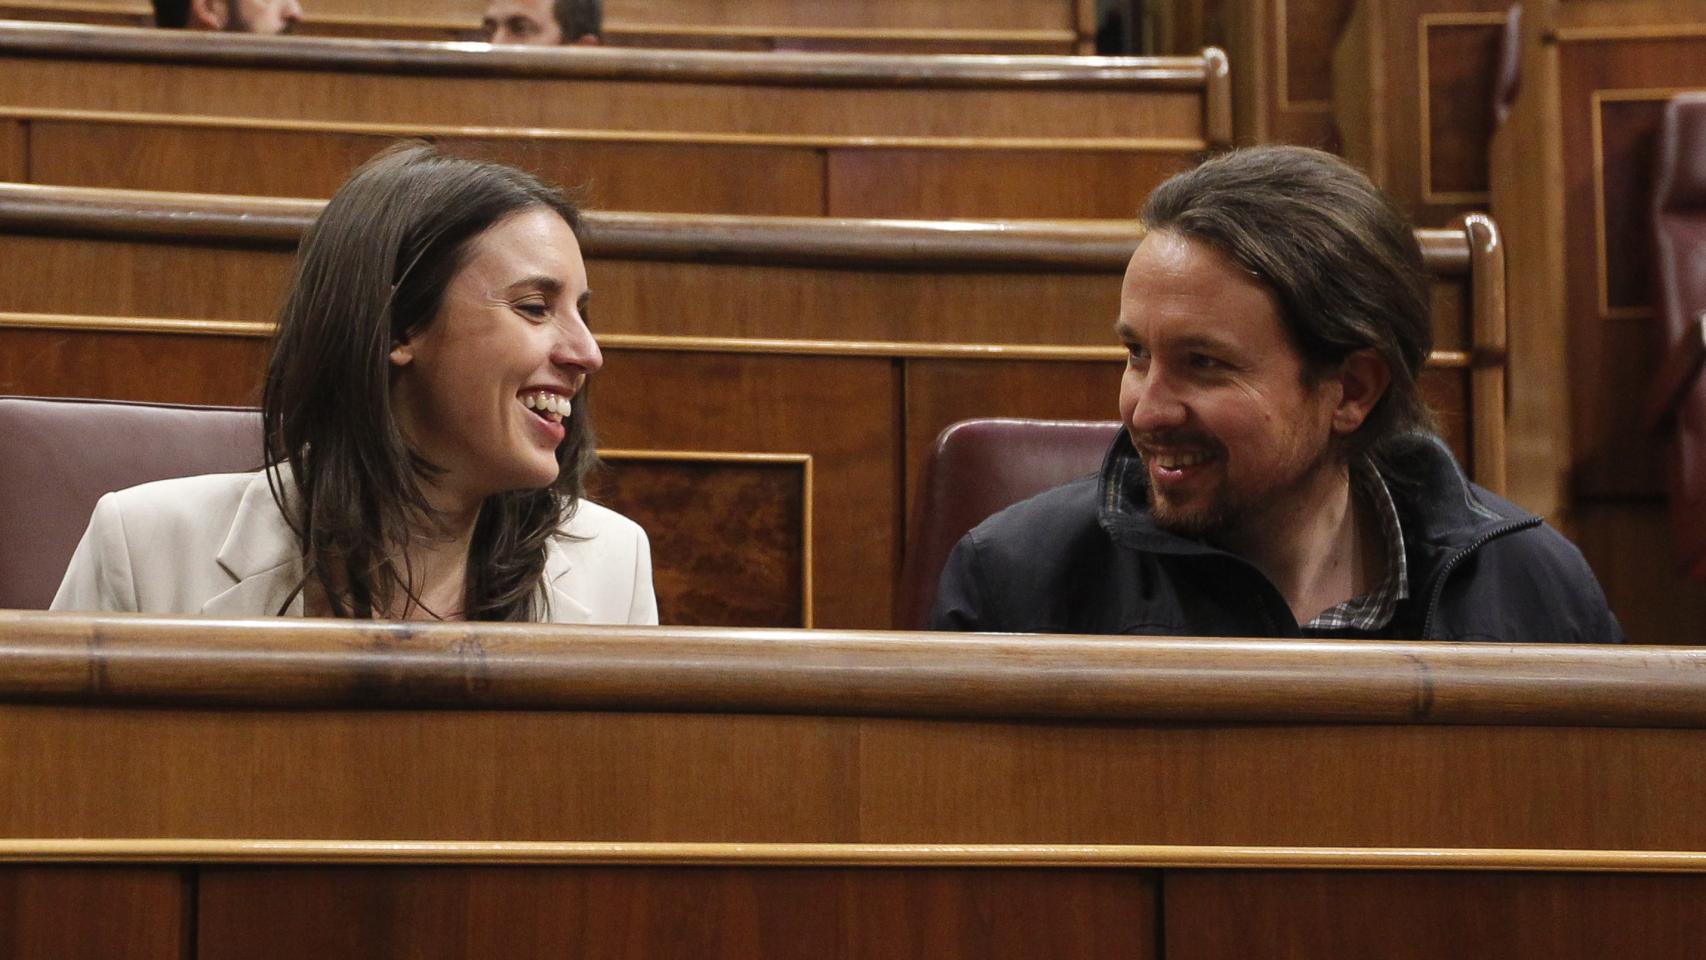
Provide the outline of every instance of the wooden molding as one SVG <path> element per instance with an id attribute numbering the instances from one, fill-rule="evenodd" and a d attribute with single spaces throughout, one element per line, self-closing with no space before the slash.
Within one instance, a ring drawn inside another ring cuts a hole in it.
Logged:
<path id="1" fill-rule="evenodd" d="M 1505 22 L 1505 13 L 1429 13 L 1419 16 L 1417 26 L 1417 52 L 1419 107 L 1418 114 L 1420 155 L 1419 180 L 1421 203 L 1432 205 L 1488 204 L 1491 198 L 1491 191 L 1437 191 L 1433 189 L 1432 168 L 1431 107 L 1429 54 L 1430 44 L 1430 30 L 1436 27 L 1499 26 Z"/>
<path id="2" fill-rule="evenodd" d="M 620 79 L 641 82 L 688 82 L 823 86 L 1046 89 L 1051 88 L 1188 91 L 1203 88 L 1209 68 L 1201 56 L 1111 58 L 1074 56 L 937 55 L 744 52 L 569 46 L 545 48 L 391 40 L 380 41 L 314 37 L 274 37 L 14 21 L 0 22 L 0 52 L 13 56 L 41 56 L 103 61 L 146 61 L 389 73 Z"/>
<path id="3" fill-rule="evenodd" d="M 1577 645 L 973 635 L 788 630 L 308 621 L 289 618 L 250 620 L 0 611 L 0 649 L 9 667 L 0 677 L 0 700 L 8 703 L 169 704 L 173 707 L 575 710 L 1190 722 L 1706 727 L 1706 649 Z"/>
<path id="4" fill-rule="evenodd" d="M 1455 872 L 1486 871 L 1630 873 L 1706 873 L 1706 853 L 1671 851 L 1441 848 L 1274 847 L 1155 845 L 1066 845 L 582 842 L 271 840 L 169 839 L 0 839 L 0 863 L 126 863 L 300 865 L 588 866 L 593 865 L 745 867 L 970 868 L 1046 869 L 1057 868 L 1265 870 L 1390 870 Z"/>
<path id="5" fill-rule="evenodd" d="M 1590 112 L 1594 217 L 1593 230 L 1595 245 L 1596 309 L 1601 320 L 1647 320 L 1655 315 L 1654 307 L 1612 307 L 1609 302 L 1609 252 L 1608 223 L 1604 185 L 1606 176 L 1603 110 L 1605 104 L 1614 103 L 1665 101 L 1681 93 L 1695 92 L 1694 88 L 1678 87 L 1674 88 L 1610 89 L 1595 90 L 1591 93 L 1589 107 Z"/>

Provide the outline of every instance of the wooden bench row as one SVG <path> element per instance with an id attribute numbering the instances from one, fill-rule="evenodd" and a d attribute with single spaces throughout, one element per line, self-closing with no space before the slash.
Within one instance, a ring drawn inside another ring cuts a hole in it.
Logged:
<path id="1" fill-rule="evenodd" d="M 1111 336 L 1121 274 L 1136 240 L 1131 225 L 921 223 L 594 213 L 583 237 L 593 292 L 592 318 L 608 360 L 591 393 L 601 440 L 617 452 L 616 482 L 699 490 L 706 502 L 766 489 L 774 511 L 751 521 L 760 531 L 687 527 L 744 522 L 739 510 L 655 510 L 660 569 L 717 542 L 769 543 L 768 582 L 719 592 L 747 599 L 749 610 L 732 610 L 707 589 L 660 575 L 666 615 L 678 622 L 886 627 L 904 536 L 908 485 L 939 430 L 974 415 L 1111 419 L 1124 355 Z M 295 243 L 319 206 L 314 202 L 0 186 L 0 392 L 200 403 L 252 404 L 271 319 L 288 278 Z M 1436 355 L 1422 382 L 1454 448 L 1483 484 L 1503 484 L 1503 330 L 1501 249 L 1490 223 L 1477 220 L 1458 230 L 1421 232 L 1435 287 Z"/>
<path id="2" fill-rule="evenodd" d="M 0 913 L 18 955 L 153 960 L 244 958 L 844 957 L 856 960 L 1016 957 L 1228 960 L 1281 954 L 1331 959 L 1487 956 L 1525 960 L 1695 956 L 1706 849 L 1697 785 L 1706 777 L 1706 656 L 1699 651 L 1420 644 L 862 634 L 310 622 L 226 623 L 0 613 Z"/>
<path id="3" fill-rule="evenodd" d="M 940 53 L 1066 54 L 1092 52 L 1096 24 L 1094 0 L 959 0 L 952 2 L 885 0 L 832 4 L 802 0 L 765 0 L 737 3 L 707 3 L 690 0 L 610 0 L 604 4 L 605 43 L 627 46 L 663 46 L 760 50 L 776 49 Z M 479 0 L 324 0 L 307 4 L 297 31 L 306 35 L 443 41 L 471 39 L 478 29 L 483 5 Z M 0 19 L 44 20 L 138 27 L 152 25 L 152 7 L 134 0 L 12 0 L 0 5 Z"/>

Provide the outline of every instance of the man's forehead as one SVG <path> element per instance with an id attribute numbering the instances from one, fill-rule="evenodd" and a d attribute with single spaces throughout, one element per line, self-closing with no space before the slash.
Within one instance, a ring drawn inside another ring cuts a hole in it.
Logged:
<path id="1" fill-rule="evenodd" d="M 532 16 L 542 19 L 548 18 L 551 11 L 551 0 L 489 0 L 485 9 L 485 15 L 495 19 L 519 14 Z"/>

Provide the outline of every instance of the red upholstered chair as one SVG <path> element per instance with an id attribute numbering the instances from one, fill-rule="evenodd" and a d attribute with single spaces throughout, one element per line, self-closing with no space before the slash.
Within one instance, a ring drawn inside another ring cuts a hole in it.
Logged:
<path id="1" fill-rule="evenodd" d="M 1065 421 L 982 419 L 954 423 L 940 434 L 923 467 L 908 542 L 896 610 L 896 626 L 901 629 L 921 629 L 927 626 L 940 575 L 954 544 L 978 523 L 1009 505 L 1050 488 L 1098 471 L 1120 424 L 1116 421 Z"/>
<path id="2" fill-rule="evenodd" d="M 1673 533 L 1684 574 L 1706 581 L 1706 378 L 1701 371 L 1706 358 L 1706 92 L 1675 97 L 1667 104 L 1660 132 L 1653 202 L 1653 222 L 1658 315 L 1664 352 L 1648 405 L 1649 421 L 1670 433 L 1667 467 Z"/>
<path id="3" fill-rule="evenodd" d="M 207 473 L 253 470 L 260 466 L 262 454 L 260 415 L 253 409 L 131 403 L 91 400 L 0 397 L 0 609 L 44 609 L 49 605 L 100 495 L 151 480 Z"/>

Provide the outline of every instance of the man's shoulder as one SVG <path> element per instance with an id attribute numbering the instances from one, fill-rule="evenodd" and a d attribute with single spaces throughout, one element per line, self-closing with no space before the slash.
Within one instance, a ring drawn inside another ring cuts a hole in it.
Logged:
<path id="1" fill-rule="evenodd" d="M 1052 488 L 1006 507 L 973 528 L 966 538 L 980 550 L 1015 550 L 1034 555 L 1037 551 L 1069 544 L 1077 541 L 1087 534 L 1099 534 L 1099 478 L 1093 475 Z"/>

